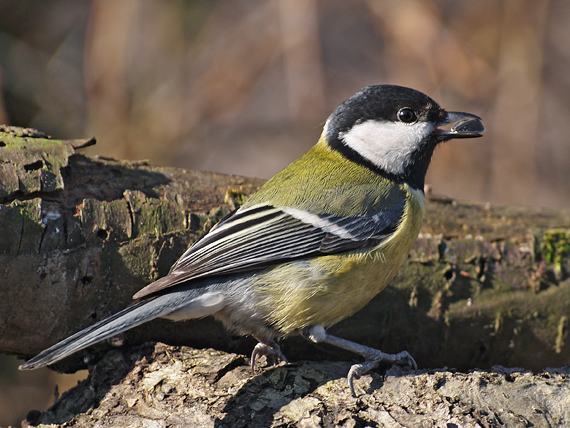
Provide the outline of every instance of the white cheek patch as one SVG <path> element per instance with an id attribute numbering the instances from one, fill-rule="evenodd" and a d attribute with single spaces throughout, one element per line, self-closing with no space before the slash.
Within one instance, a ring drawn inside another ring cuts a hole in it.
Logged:
<path id="1" fill-rule="evenodd" d="M 339 138 L 348 146 L 365 158 L 386 171 L 395 174 L 402 174 L 410 161 L 410 157 L 421 145 L 423 141 L 436 128 L 429 122 L 419 122 L 412 124 L 407 124 L 400 122 L 376 121 L 370 120 L 353 126 L 348 132 L 339 134 Z"/>

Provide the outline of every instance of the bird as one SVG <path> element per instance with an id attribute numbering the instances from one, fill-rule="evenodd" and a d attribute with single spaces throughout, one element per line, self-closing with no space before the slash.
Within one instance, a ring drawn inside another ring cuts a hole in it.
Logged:
<path id="1" fill-rule="evenodd" d="M 327 119 L 317 143 L 305 154 L 271 178 L 239 208 L 227 216 L 185 251 L 166 275 L 135 293 L 132 305 L 57 343 L 21 365 L 22 370 L 34 369 L 51 364 L 69 355 L 155 318 L 164 318 L 176 321 L 213 316 L 235 333 L 253 336 L 258 342 L 251 355 L 251 369 L 262 354 L 270 361 L 288 362 L 278 343 L 283 337 L 298 334 L 315 343 L 327 343 L 359 354 L 365 361 L 351 366 L 347 376 L 349 391 L 355 397 L 354 380 L 382 364 L 397 364 L 417 370 L 417 363 L 406 350 L 392 355 L 330 334 L 326 329 L 357 312 L 386 287 L 406 259 L 419 233 L 426 210 L 424 187 L 426 173 L 435 149 L 440 143 L 453 139 L 481 137 L 485 129 L 481 118 L 473 114 L 447 111 L 421 91 L 395 85 L 372 85 L 364 88 L 340 104 Z"/>

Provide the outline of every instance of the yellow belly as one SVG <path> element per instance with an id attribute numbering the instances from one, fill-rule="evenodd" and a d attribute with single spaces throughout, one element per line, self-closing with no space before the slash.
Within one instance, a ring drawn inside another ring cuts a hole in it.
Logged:
<path id="1" fill-rule="evenodd" d="M 313 325 L 321 324 L 326 327 L 352 315 L 363 307 L 387 285 L 404 262 L 418 235 L 425 212 L 425 200 L 422 192 L 405 187 L 409 196 L 402 221 L 394 233 L 374 249 L 360 250 L 338 255 L 323 256 L 308 260 L 286 263 L 269 270 L 258 278 L 256 287 L 260 297 L 260 306 L 266 314 L 267 321 L 284 334 Z"/>

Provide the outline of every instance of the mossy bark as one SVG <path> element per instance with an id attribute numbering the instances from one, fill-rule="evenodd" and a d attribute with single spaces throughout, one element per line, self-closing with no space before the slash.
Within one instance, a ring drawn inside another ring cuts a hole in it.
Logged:
<path id="1" fill-rule="evenodd" d="M 0 352 L 28 357 L 68 335 L 127 306 L 135 292 L 153 280 L 163 276 L 187 247 L 235 207 L 238 198 L 250 194 L 262 184 L 263 180 L 211 173 L 149 166 L 146 162 L 124 162 L 101 158 L 89 158 L 77 153 L 76 148 L 95 141 L 59 141 L 50 139 L 36 131 L 2 127 L 0 131 L 0 196 L 0 270 L 2 277 L 0 308 Z M 151 338 L 184 344 L 189 335 L 195 337 L 189 343 L 220 345 L 227 342 L 227 337 L 221 328 L 215 324 L 213 331 L 185 326 L 180 329 L 145 327 L 128 337 L 128 343 L 141 343 Z M 81 357 L 63 365 L 64 371 L 72 371 L 81 364 Z"/>
<path id="2" fill-rule="evenodd" d="M 34 131 L 3 127 L 0 132 L 0 270 L 2 277 L 0 308 L 0 352 L 29 357 L 61 339 L 127 306 L 136 290 L 163 275 L 188 246 L 262 184 L 263 180 L 218 174 L 151 166 L 144 162 L 124 162 L 101 158 L 89 158 L 75 152 L 77 148 L 94 141 L 56 141 Z M 570 359 L 568 334 L 570 307 L 569 255 L 570 221 L 569 211 L 465 203 L 428 195 L 428 212 L 421 234 L 409 258 L 391 285 L 358 314 L 330 329 L 333 333 L 392 353 L 407 349 L 422 368 L 449 366 L 462 370 L 490 367 L 497 364 L 535 369 L 566 364 Z M 131 346 L 154 340 L 173 344 L 212 348 L 239 353 L 249 353 L 255 341 L 233 336 L 212 319 L 180 323 L 159 320 L 125 333 L 124 342 Z M 324 346 L 317 346 L 296 336 L 283 342 L 284 353 L 292 360 L 351 359 L 355 356 Z M 104 343 L 57 364 L 58 370 L 71 371 L 84 366 L 85 355 L 93 361 L 109 347 Z"/>

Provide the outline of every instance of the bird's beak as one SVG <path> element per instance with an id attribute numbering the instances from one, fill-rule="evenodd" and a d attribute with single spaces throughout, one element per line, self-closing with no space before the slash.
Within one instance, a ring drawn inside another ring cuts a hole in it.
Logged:
<path id="1" fill-rule="evenodd" d="M 450 129 L 443 129 L 438 127 L 436 130 L 438 136 L 443 140 L 461 138 L 472 138 L 481 137 L 485 129 L 481 118 L 472 114 L 461 112 L 447 112 L 446 117 L 438 125 L 440 126 L 453 124 Z"/>

